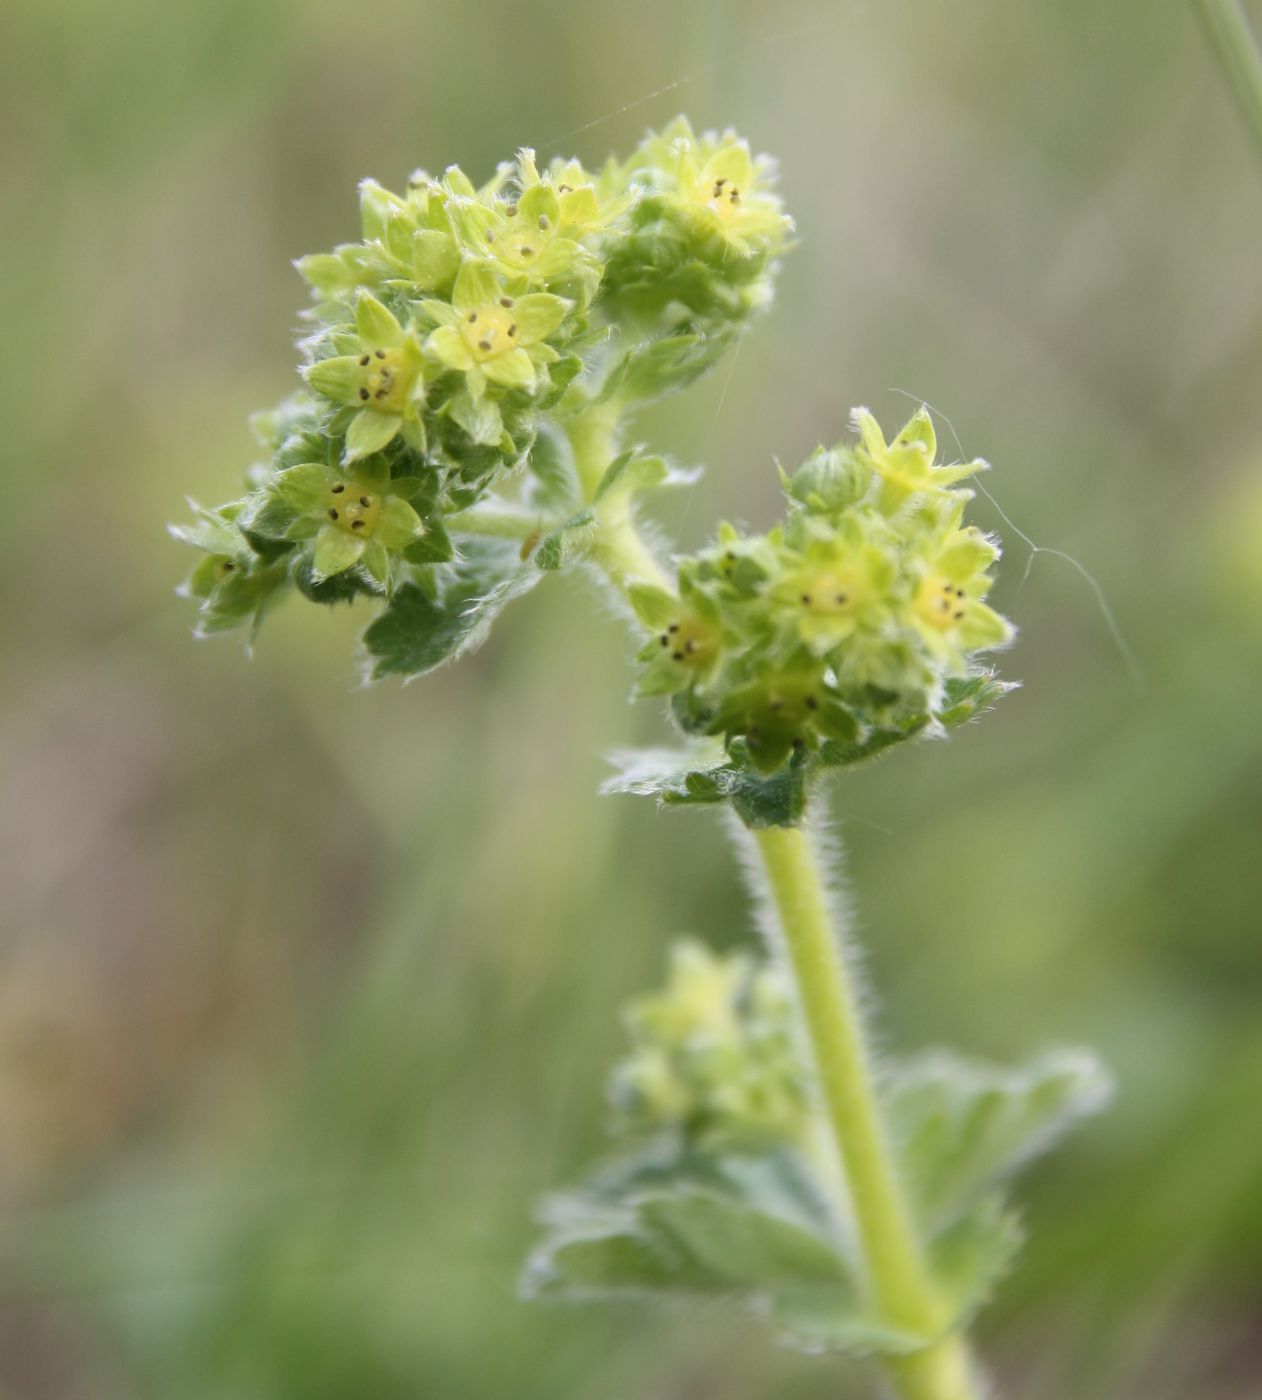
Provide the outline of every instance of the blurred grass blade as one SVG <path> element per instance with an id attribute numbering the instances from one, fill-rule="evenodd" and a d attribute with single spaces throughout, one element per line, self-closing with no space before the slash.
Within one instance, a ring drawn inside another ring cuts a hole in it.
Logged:
<path id="1" fill-rule="evenodd" d="M 1262 160 L 1262 57 L 1240 0 L 1193 0 L 1217 58 L 1231 86 L 1250 131 L 1257 156 Z"/>

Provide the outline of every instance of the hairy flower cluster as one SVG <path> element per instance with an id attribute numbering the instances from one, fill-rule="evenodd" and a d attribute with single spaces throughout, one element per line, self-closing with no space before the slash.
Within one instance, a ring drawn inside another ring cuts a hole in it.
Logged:
<path id="1" fill-rule="evenodd" d="M 417 171 L 400 194 L 367 180 L 360 190 L 361 240 L 297 262 L 314 295 L 302 349 L 304 389 L 255 423 L 269 458 L 251 470 L 248 494 L 176 533 L 210 555 L 185 588 L 201 601 L 203 632 L 258 620 L 266 604 L 290 583 L 317 601 L 333 602 L 362 593 L 390 596 L 404 580 L 436 592 L 432 570 L 454 558 L 444 517 L 467 509 L 532 459 L 540 429 L 603 404 L 622 409 L 683 386 L 714 361 L 753 311 L 768 299 L 775 263 L 792 227 L 771 187 L 771 168 L 733 134 L 696 136 L 682 119 L 660 135 L 650 135 L 629 159 L 590 173 L 574 160 L 557 160 L 542 171 L 527 149 L 479 189 L 455 166 L 438 179 Z"/>
<path id="2" fill-rule="evenodd" d="M 889 444 L 871 414 L 861 408 L 853 414 L 859 442 L 816 451 L 784 484 L 789 506 L 784 523 L 764 535 L 747 535 L 723 525 L 714 546 L 679 563 L 678 595 L 650 586 L 635 589 L 632 604 L 653 635 L 640 654 L 639 693 L 671 695 L 674 715 L 685 732 L 742 740 L 754 764 L 764 772 L 776 769 L 795 752 L 811 752 L 829 743 L 852 744 L 870 730 L 928 725 L 943 702 L 947 680 L 969 675 L 974 654 L 1009 642 L 1012 626 L 984 602 L 999 549 L 993 540 L 961 519 L 972 492 L 954 484 L 984 468 L 986 463 L 938 464 L 932 420 L 922 408 Z"/>
<path id="3" fill-rule="evenodd" d="M 676 1133 L 686 1142 L 712 1147 L 796 1140 L 805 1129 L 808 1113 L 807 1089 L 793 1036 L 793 1012 L 784 983 L 774 970 L 744 954 L 719 956 L 698 942 L 686 941 L 674 946 L 666 988 L 632 1003 L 625 1015 L 634 1050 L 614 1071 L 610 1092 L 622 1130 L 632 1133 Z"/>

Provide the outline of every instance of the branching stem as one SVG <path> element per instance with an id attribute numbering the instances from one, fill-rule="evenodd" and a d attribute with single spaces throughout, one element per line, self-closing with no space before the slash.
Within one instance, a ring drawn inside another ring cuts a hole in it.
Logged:
<path id="1" fill-rule="evenodd" d="M 937 1334 L 948 1321 L 935 1289 L 897 1175 L 880 1116 L 858 1000 L 833 928 L 826 886 L 813 843 L 801 827 L 770 827 L 754 833 L 784 938 L 822 1088 L 829 1126 L 842 1162 L 874 1307 L 888 1327 L 919 1334 Z M 954 1333 L 918 1352 L 885 1361 L 887 1373 L 903 1400 L 983 1400 L 965 1340 Z M 633 581 L 651 582 L 675 591 L 671 580 L 640 537 L 627 499 L 597 502 L 596 526 L 589 548 L 589 557 L 623 596 Z M 590 502 L 616 449 L 617 419 L 597 413 L 574 419 L 569 435 L 585 496 Z"/>

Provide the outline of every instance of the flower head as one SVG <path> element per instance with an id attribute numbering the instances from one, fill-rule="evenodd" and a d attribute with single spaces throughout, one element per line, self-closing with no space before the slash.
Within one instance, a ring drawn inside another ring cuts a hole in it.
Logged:
<path id="1" fill-rule="evenodd" d="M 383 449 L 400 434 L 416 451 L 424 451 L 425 433 L 421 414 L 424 402 L 423 358 L 419 341 L 413 332 L 405 330 L 392 312 L 370 292 L 360 292 L 355 306 L 354 352 L 321 359 L 308 366 L 304 373 L 309 386 L 351 410 L 345 429 L 344 462 L 350 463 Z"/>
<path id="2" fill-rule="evenodd" d="M 490 384 L 504 391 L 519 390 L 531 393 L 539 386 L 541 369 L 558 358 L 558 352 L 545 342 L 563 325 L 572 303 L 551 293 L 536 292 L 515 296 L 508 293 L 492 265 L 470 259 L 466 261 L 456 279 L 450 303 L 432 300 L 422 303 L 422 309 L 437 325 L 424 344 L 427 352 L 447 368 L 464 374 L 470 397 L 480 399 Z"/>

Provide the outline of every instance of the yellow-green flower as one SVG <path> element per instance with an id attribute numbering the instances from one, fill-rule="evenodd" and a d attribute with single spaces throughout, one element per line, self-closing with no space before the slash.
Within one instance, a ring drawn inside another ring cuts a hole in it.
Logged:
<path id="1" fill-rule="evenodd" d="M 273 481 L 276 492 L 299 517 L 287 532 L 290 539 L 311 541 L 312 578 L 317 584 L 359 565 L 377 587 L 387 592 L 392 584 L 392 559 L 421 537 L 425 527 L 406 497 L 408 488 L 419 489 L 419 480 L 391 481 L 388 467 L 382 459 L 358 462 L 344 471 L 318 463 L 300 464 L 280 472 Z"/>
<path id="2" fill-rule="evenodd" d="M 383 449 L 399 434 L 416 451 L 424 451 L 425 437 L 421 415 L 424 401 L 423 357 L 420 344 L 412 330 L 405 331 L 393 313 L 371 294 L 361 291 L 356 303 L 355 328 L 359 345 L 358 352 L 319 360 L 303 371 L 310 386 L 332 400 L 357 409 L 346 428 L 343 461 L 348 464 Z"/>
<path id="3" fill-rule="evenodd" d="M 421 309 L 439 324 L 424 343 L 427 352 L 449 369 L 464 373 L 470 395 L 475 399 L 482 397 L 488 383 L 507 389 L 533 390 L 537 385 L 539 368 L 558 359 L 557 352 L 545 342 L 562 324 L 572 305 L 566 299 L 544 292 L 510 295 L 493 269 L 485 263 L 469 260 L 463 265 L 455 283 L 450 304 L 433 300 L 424 302 Z"/>
<path id="4" fill-rule="evenodd" d="M 851 423 L 861 440 L 854 450 L 858 461 L 869 468 L 879 479 L 876 498 L 879 509 L 892 515 L 914 495 L 942 498 L 968 499 L 971 493 L 951 489 L 956 483 L 985 469 L 987 464 L 979 460 L 967 463 L 935 464 L 936 438 L 931 417 L 922 407 L 888 445 L 876 420 L 866 408 L 859 407 L 852 412 Z"/>
<path id="5" fill-rule="evenodd" d="M 681 117 L 660 135 L 648 138 L 639 160 L 632 158 L 632 178 L 647 178 L 651 188 L 664 195 L 695 232 L 719 238 L 740 255 L 780 248 L 794 228 L 792 221 L 783 211 L 782 202 L 772 189 L 776 167 L 767 157 L 753 157 L 747 143 L 729 130 L 720 136 L 711 132 L 696 136 L 687 121 Z"/>

